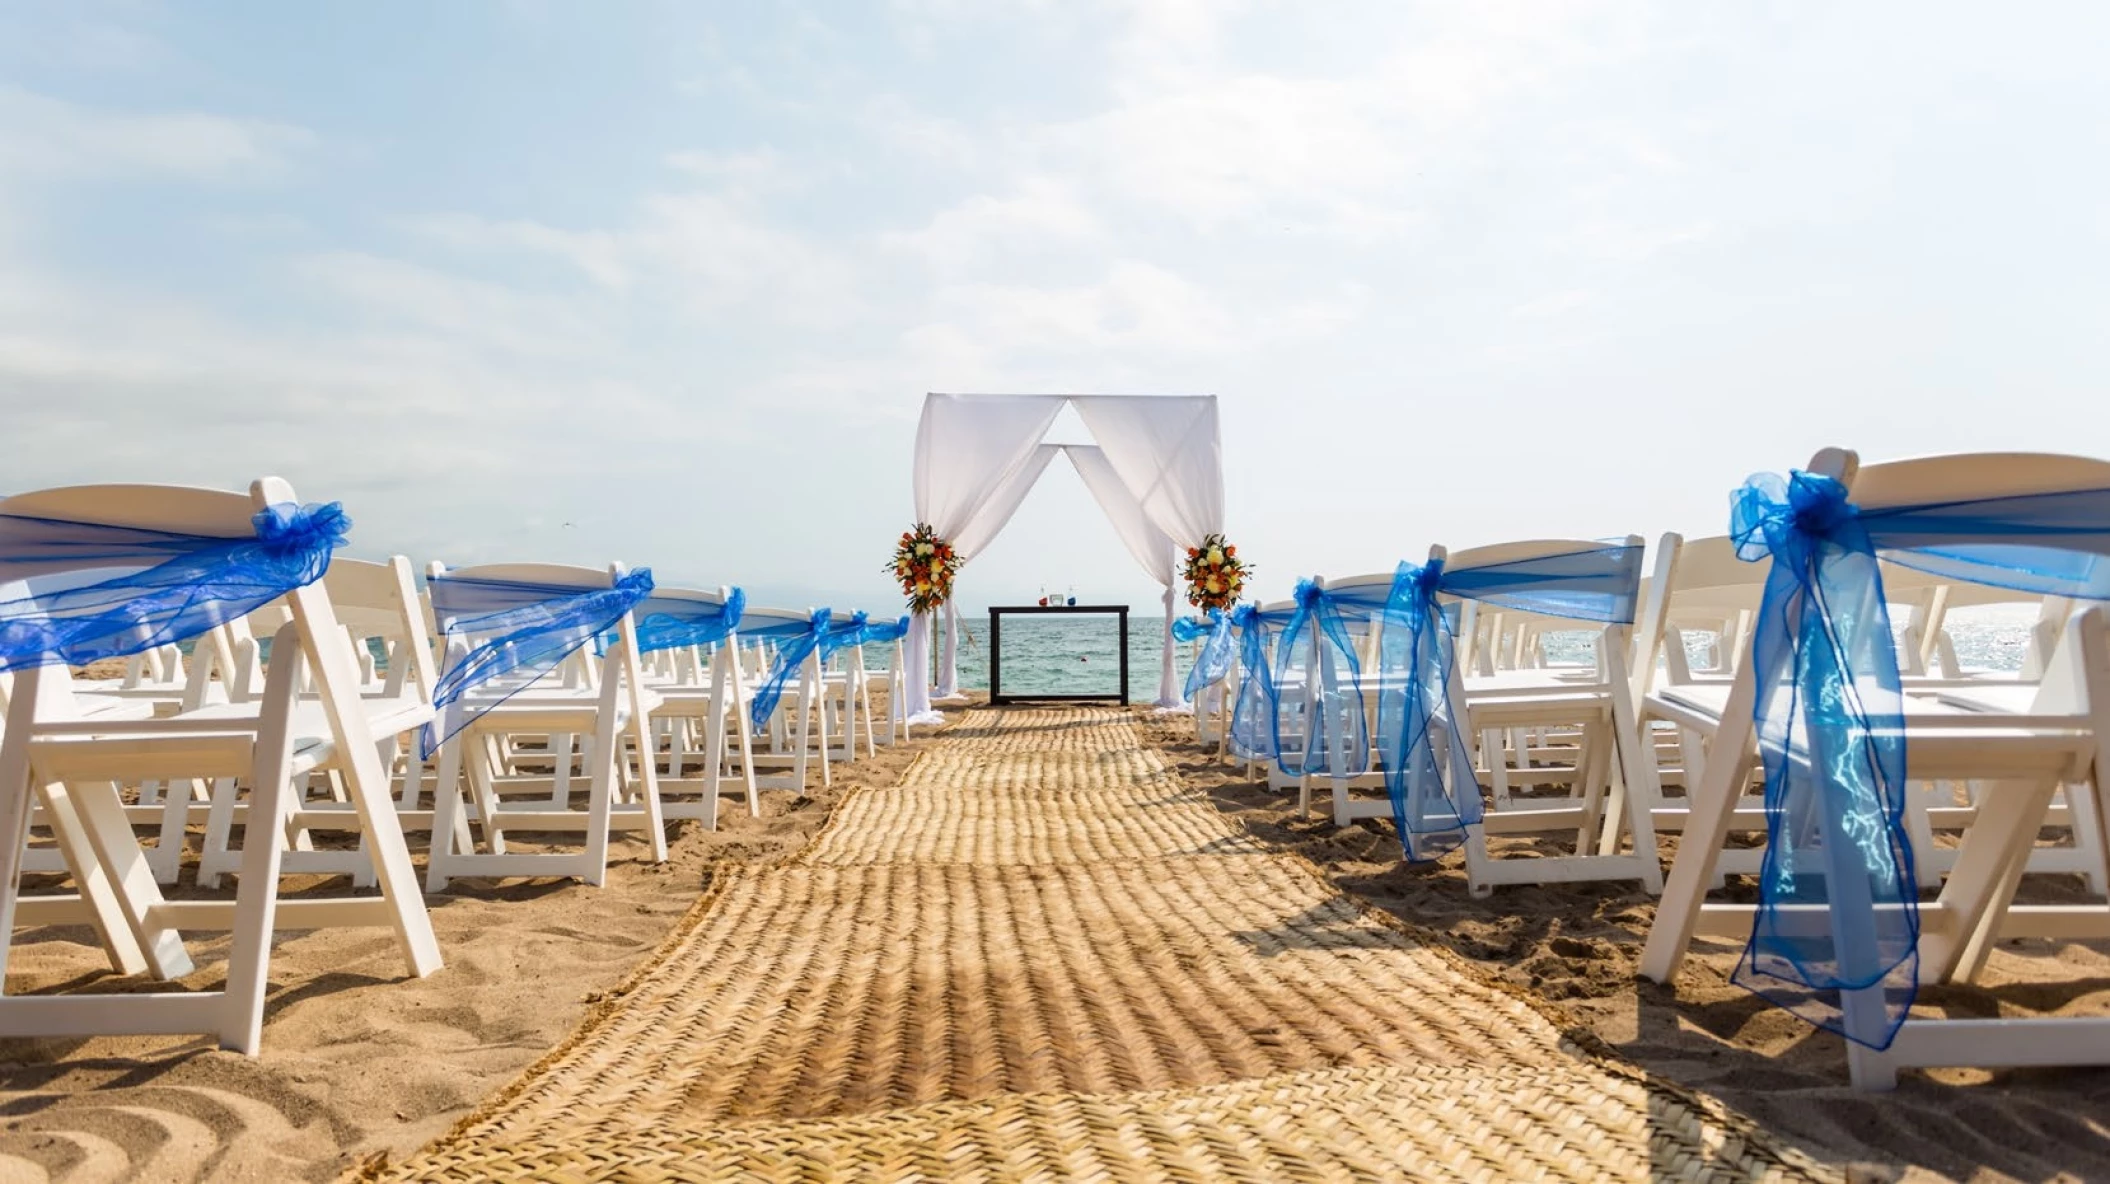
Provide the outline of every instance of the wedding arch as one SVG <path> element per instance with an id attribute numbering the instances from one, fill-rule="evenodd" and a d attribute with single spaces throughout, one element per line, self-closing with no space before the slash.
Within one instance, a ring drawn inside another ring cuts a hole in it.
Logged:
<path id="1" fill-rule="evenodd" d="M 1065 454 L 1129 551 L 1149 575 L 1164 586 L 1165 625 L 1157 706 L 1184 707 L 1171 628 L 1184 549 L 1223 529 L 1223 488 L 1218 410 L 1215 396 L 1037 395 L 961 395 L 930 393 L 922 409 L 913 469 L 916 520 L 930 524 L 964 565 L 1000 533 L 1058 452 Z M 933 631 L 929 613 L 913 616 L 908 641 L 907 710 L 912 719 L 932 720 L 932 687 L 920 673 L 929 670 Z M 938 646 L 937 699 L 958 694 L 958 616 L 955 598 L 944 603 Z M 1073 407 L 1095 443 L 1089 445 L 1048 444 L 1043 439 L 1065 406 Z"/>

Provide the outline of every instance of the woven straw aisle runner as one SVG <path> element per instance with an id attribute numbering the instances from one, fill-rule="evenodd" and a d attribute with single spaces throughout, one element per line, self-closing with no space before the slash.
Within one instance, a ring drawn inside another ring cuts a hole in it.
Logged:
<path id="1" fill-rule="evenodd" d="M 571 1042 L 460 1129 L 383 1177 L 404 1180 L 1299 1180 L 1374 1179 L 1743 1181 L 1825 1179 L 1823 1170 L 1771 1144 L 1722 1108 L 1570 1047 L 1539 1011 L 1401 932 L 1366 917 L 1298 861 L 1267 854 L 1175 776 L 1116 710 L 977 711 L 935 740 L 898 786 L 853 795 L 798 862 L 731 875 L 708 910 Z"/>

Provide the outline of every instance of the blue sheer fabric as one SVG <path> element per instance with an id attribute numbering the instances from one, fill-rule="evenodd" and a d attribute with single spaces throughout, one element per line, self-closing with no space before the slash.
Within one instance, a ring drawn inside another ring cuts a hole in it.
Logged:
<path id="1" fill-rule="evenodd" d="M 651 596 L 638 603 L 633 610 L 639 649 L 644 652 L 720 643 L 737 629 L 745 607 L 744 590 L 732 588 L 722 604 L 685 598 Z"/>
<path id="2" fill-rule="evenodd" d="M 1880 1048 L 1889 1046 L 1917 991 L 1919 923 L 1912 850 L 1904 821 L 1906 770 L 1904 703 L 1878 558 L 1956 578 L 2025 591 L 2097 599 L 2110 597 L 2100 557 L 2110 553 L 2110 489 L 1860 510 L 1837 479 L 1796 471 L 1788 477 L 1757 475 L 1732 496 L 1732 536 L 1746 561 L 1772 559 L 1750 653 L 1756 692 L 1753 713 L 1764 772 L 1768 844 L 1760 874 L 1758 918 L 1733 980 L 1821 1027 Z M 1880 1039 L 1846 1031 L 1843 991 L 1880 989 L 1883 1012 Z M 1796 913 L 1828 912 L 1831 926 L 1794 925 Z"/>
<path id="3" fill-rule="evenodd" d="M 1645 553 L 1644 547 L 1619 543 L 1600 547 L 1445 571 L 1440 590 L 1445 595 L 1493 604 L 1502 608 L 1604 624 L 1631 624 L 1634 620 Z"/>
<path id="4" fill-rule="evenodd" d="M 1275 757 L 1279 768 L 1288 775 L 1354 775 L 1367 769 L 1369 749 L 1361 667 L 1352 633 L 1368 628 L 1369 611 L 1357 612 L 1353 629 L 1349 612 L 1382 606 L 1350 600 L 1349 594 L 1325 588 L 1315 579 L 1300 580 L 1292 596 L 1293 608 L 1276 642 L 1274 669 L 1268 687 L 1273 707 Z"/>
<path id="5" fill-rule="evenodd" d="M 831 621 L 823 635 L 820 650 L 821 661 L 825 664 L 844 649 L 865 644 L 870 629 L 867 614 L 861 611 L 843 619 L 835 619 L 831 613 Z"/>
<path id="6" fill-rule="evenodd" d="M 1184 643 L 1199 640 L 1204 644 L 1185 681 L 1184 694 L 1189 701 L 1194 701 L 1201 691 L 1224 680 L 1237 660 L 1236 625 L 1233 615 L 1228 615 L 1219 609 L 1210 609 L 1204 618 L 1182 618 L 1173 623 L 1174 639 Z"/>
<path id="7" fill-rule="evenodd" d="M 1290 613 L 1281 611 L 1268 612 L 1253 604 L 1240 604 L 1230 615 L 1230 621 L 1238 634 L 1238 658 L 1241 680 L 1230 731 L 1229 746 L 1234 754 L 1248 761 L 1274 760 L 1275 694 L 1268 665 L 1269 639 L 1289 619 Z"/>
<path id="8" fill-rule="evenodd" d="M 1645 555 L 1642 547 L 1624 543 L 1454 569 L 1437 559 L 1422 567 L 1401 563 L 1386 597 L 1379 640 L 1378 750 L 1405 855 L 1410 861 L 1434 858 L 1457 845 L 1484 814 L 1477 778 L 1450 687 L 1456 664 L 1455 621 L 1439 597 L 1481 601 L 1514 610 L 1607 624 L 1631 624 Z"/>
<path id="9" fill-rule="evenodd" d="M 750 703 L 750 720 L 757 730 L 764 728 L 781 699 L 786 685 L 797 673 L 806 660 L 822 647 L 831 631 L 832 611 L 823 607 L 815 611 L 804 621 L 775 621 L 743 630 L 743 640 L 766 641 L 775 645 L 775 658 L 769 675 L 757 689 Z"/>
<path id="10" fill-rule="evenodd" d="M 1224 615 L 1220 609 L 1209 609 L 1203 617 L 1187 617 L 1175 618 L 1170 625 L 1175 642 L 1188 644 L 1209 636 L 1218 623 L 1222 621 Z"/>
<path id="11" fill-rule="evenodd" d="M 867 625 L 863 641 L 868 644 L 883 644 L 902 640 L 908 632 L 911 618 L 905 615 L 892 622 L 880 622 Z"/>
<path id="12" fill-rule="evenodd" d="M 1481 821 L 1482 806 L 1477 779 L 1449 691 L 1456 660 L 1453 621 L 1437 601 L 1446 573 L 1441 559 L 1422 566 L 1401 562 L 1388 592 L 1379 640 L 1378 749 L 1396 827 L 1409 862 L 1436 858 L 1462 843 L 1468 827 Z"/>
<path id="13" fill-rule="evenodd" d="M 420 756 L 429 759 L 449 737 L 556 668 L 564 659 L 613 628 L 653 591 L 653 580 L 648 568 L 623 574 L 610 588 L 582 590 L 576 587 L 439 575 L 427 582 L 434 615 L 450 660 L 434 687 L 435 718 L 421 733 Z"/>
<path id="14" fill-rule="evenodd" d="M 321 578 L 351 525 L 339 503 L 296 505 L 273 505 L 253 516 L 251 538 L 227 538 L 0 514 L 0 671 L 61 663 L 75 665 L 130 655 L 197 636 Z"/>

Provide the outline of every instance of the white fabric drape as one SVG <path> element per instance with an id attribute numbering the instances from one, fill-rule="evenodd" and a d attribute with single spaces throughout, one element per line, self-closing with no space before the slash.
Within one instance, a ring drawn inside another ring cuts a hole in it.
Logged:
<path id="1" fill-rule="evenodd" d="M 962 563 L 976 555 L 1001 531 L 1036 484 L 1060 446 L 1043 444 L 1034 448 L 1024 463 L 1007 475 L 986 501 L 975 507 L 954 535 L 941 535 L 949 540 Z M 959 624 L 956 596 L 943 606 L 944 630 L 942 635 L 936 697 L 941 700 L 956 697 L 958 693 L 958 667 L 957 663 Z"/>
<path id="2" fill-rule="evenodd" d="M 1167 398 L 1143 396 L 1077 396 L 1072 402 L 1107 463 L 1150 524 L 1169 542 L 1164 551 L 1164 630 L 1161 642 L 1161 678 L 1156 705 L 1167 710 L 1186 707 L 1183 688 L 1176 675 L 1176 647 L 1171 628 L 1177 607 L 1175 571 L 1181 546 L 1197 544 L 1208 534 L 1223 532 L 1223 491 L 1220 432 L 1215 398 Z"/>
<path id="3" fill-rule="evenodd" d="M 1184 702 L 1184 687 L 1177 676 L 1176 650 L 1169 627 L 1175 612 L 1179 546 L 1152 522 L 1139 501 L 1116 472 L 1100 447 L 1073 445 L 1064 448 L 1077 471 L 1129 551 L 1149 575 L 1164 587 L 1162 600 L 1166 622 L 1161 647 L 1161 673 L 1154 704 L 1163 709 L 1178 709 Z"/>
<path id="4" fill-rule="evenodd" d="M 1034 462 L 1039 444 L 1064 404 L 1064 396 L 972 396 L 929 394 L 919 424 L 914 469 L 915 520 L 930 524 L 939 537 L 949 540 L 962 563 L 973 555 L 961 534 L 974 526 L 986 505 L 1016 486 L 1020 469 Z M 906 713 L 911 722 L 933 722 L 930 687 L 931 623 L 927 614 L 919 614 L 911 620 L 907 658 L 910 665 Z M 943 655 L 941 693 L 954 694 L 957 684 L 956 655 L 951 652 L 958 620 L 948 604 L 947 652 Z M 977 548 L 1003 525 L 1001 519 L 982 532 Z M 1031 483 L 1026 481 L 1009 503 L 1013 511 Z M 1048 457 L 1041 456 L 1038 463 L 1044 468 Z"/>
<path id="5" fill-rule="evenodd" d="M 1153 580 L 1165 585 L 1172 581 L 1175 571 L 1172 540 L 1152 523 L 1141 505 L 1116 473 L 1100 447 L 1069 444 L 1062 447 L 1088 490 L 1107 517 L 1126 548 Z"/>
<path id="6" fill-rule="evenodd" d="M 1060 446 L 1039 443 L 1066 402 L 1073 403 L 1098 446 L 1067 446 L 1073 464 L 1133 556 L 1164 588 L 1165 627 L 1157 705 L 1168 708 L 1184 707 L 1171 629 L 1181 549 L 1223 529 L 1223 490 L 1217 408 L 1214 397 L 1010 395 L 927 395 L 918 435 L 915 468 L 916 517 L 949 541 L 964 565 L 1006 525 Z M 913 723 L 934 721 L 929 680 L 932 622 L 921 614 L 912 620 L 908 640 L 907 713 Z M 938 668 L 938 697 L 957 693 L 957 608 L 948 602 Z"/>
<path id="7" fill-rule="evenodd" d="M 1149 518 L 1165 535 L 1186 545 L 1197 543 L 1207 534 L 1223 532 L 1224 497 L 1217 404 L 1214 398 L 1170 398 L 1143 396 L 1076 396 L 1071 400 L 1094 441 Z"/>

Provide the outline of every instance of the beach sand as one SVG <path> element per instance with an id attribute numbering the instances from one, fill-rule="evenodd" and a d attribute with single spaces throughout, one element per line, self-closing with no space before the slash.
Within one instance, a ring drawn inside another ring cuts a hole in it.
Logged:
<path id="1" fill-rule="evenodd" d="M 2110 1071 L 2092 1069 L 1908 1073 L 1892 1095 L 1862 1093 L 1848 1087 L 1843 1044 L 1728 982 L 1737 951 L 1721 945 L 1700 945 L 1672 989 L 1636 978 L 1635 967 L 1655 911 L 1653 899 L 1632 883 L 1500 887 L 1485 901 L 1470 897 L 1461 860 L 1405 866 L 1391 822 L 1367 820 L 1345 829 L 1296 816 L 1295 802 L 1269 792 L 1195 743 L 1192 719 L 1156 718 L 1139 708 L 1148 736 L 1172 757 L 1182 776 L 1269 845 L 1310 858 L 1344 891 L 1420 930 L 1515 985 L 1547 1000 L 1626 1059 L 1664 1078 L 1715 1095 L 1820 1159 L 1850 1166 L 1856 1180 L 2056 1181 L 2110 1180 Z M 2110 942 L 2062 943 L 2007 942 L 1993 955 L 1983 985 L 1922 992 L 1923 1002 L 1970 1015 L 2110 1015 Z M 1497 840 L 1499 855 L 1528 855 L 1529 839 Z"/>
<path id="2" fill-rule="evenodd" d="M 423 980 L 407 979 L 392 936 L 377 929 L 285 935 L 275 944 L 262 1055 L 250 1060 L 189 1037 L 0 1041 L 0 1180 L 327 1180 L 377 1152 L 400 1157 L 434 1138 L 566 1038 L 594 1003 L 667 938 L 722 867 L 786 858 L 803 847 L 841 796 L 857 785 L 887 785 L 913 758 L 916 745 L 896 745 L 838 772 L 833 788 L 764 792 L 760 819 L 728 797 L 716 833 L 683 822 L 662 866 L 639 862 L 643 841 L 627 837 L 612 844 L 609 880 L 599 889 L 568 880 L 462 880 L 428 901 L 446 967 Z M 117 985 L 86 930 L 23 930 L 6 975 L 9 993 L 66 988 L 108 990 Z M 181 985 L 211 989 L 224 980 L 225 940 L 199 939 L 189 944 L 201 968 Z M 322 878 L 287 877 L 289 895 Z M 187 883 L 175 897 L 204 897 Z"/>
<path id="3" fill-rule="evenodd" d="M 391 939 L 375 931 L 290 935 L 276 946 L 263 1054 L 253 1061 L 179 1038 L 0 1042 L 0 1180 L 326 1180 L 380 1152 L 399 1158 L 438 1135 L 566 1038 L 596 1002 L 673 932 L 723 866 L 780 859 L 801 849 L 849 787 L 892 784 L 921 745 L 905 745 L 850 767 L 832 790 L 766 793 L 763 818 L 729 805 L 715 834 L 684 825 L 662 867 L 635 862 L 641 844 L 621 842 L 608 884 L 598 890 L 566 881 L 462 882 L 430 903 L 448 966 L 426 980 L 406 980 Z M 1719 947 L 1690 962 L 1675 991 L 1636 980 L 1632 970 L 1654 910 L 1651 897 L 1621 883 L 1501 888 L 1489 900 L 1472 900 L 1457 862 L 1405 867 L 1387 822 L 1342 829 L 1297 818 L 1287 804 L 1194 744 L 1191 718 L 1155 718 L 1139 707 L 1137 719 L 1185 777 L 1267 844 L 1308 857 L 1343 890 L 1394 916 L 1532 995 L 1638 1066 L 1723 1099 L 1820 1159 L 1851 1165 L 1858 1180 L 2040 1181 L 2110 1179 L 2110 1073 L 2095 1070 L 1910 1074 L 1895 1095 L 1862 1094 L 1848 1088 L 1841 1045 L 1727 983 L 1734 951 Z M 2110 944 L 2008 944 L 1995 955 L 1987 987 L 1929 993 L 1932 1001 L 1978 1013 L 2110 1014 Z M 9 969 L 10 991 L 110 985 L 100 957 L 75 934 L 29 931 Z M 201 940 L 195 988 L 216 983 L 225 945 Z"/>

